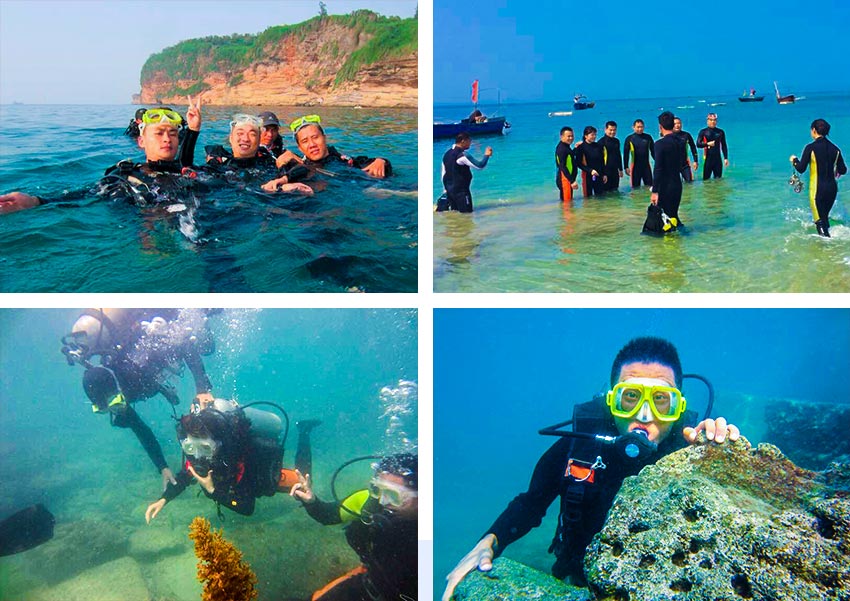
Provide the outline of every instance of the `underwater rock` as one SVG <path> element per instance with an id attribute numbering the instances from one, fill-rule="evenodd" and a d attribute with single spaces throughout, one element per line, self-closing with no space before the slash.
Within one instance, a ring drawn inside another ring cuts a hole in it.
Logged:
<path id="1" fill-rule="evenodd" d="M 452 598 L 456 601 L 513 601 L 517 599 L 539 600 L 554 599 L 561 601 L 589 601 L 593 598 L 588 589 L 570 586 L 549 575 L 504 557 L 500 557 L 493 562 L 493 568 L 489 572 L 473 571 L 459 583 Z"/>
<path id="2" fill-rule="evenodd" d="M 754 450 L 744 438 L 734 443 L 698 445 L 678 451 L 643 469 L 639 475 L 625 479 L 602 531 L 594 537 L 583 563 L 588 581 L 597 598 L 625 600 L 685 599 L 692 601 L 723 599 L 766 599 L 782 601 L 849 599 L 850 595 L 850 499 L 848 492 L 827 486 L 825 477 L 795 466 L 773 445 L 763 444 Z"/>
<path id="3" fill-rule="evenodd" d="M 188 545 L 183 537 L 173 529 L 168 528 L 165 523 L 156 523 L 146 527 L 141 527 L 132 533 L 129 538 L 129 544 L 128 555 L 143 563 L 156 562 L 164 556 L 177 555 L 183 553 L 188 549 Z"/>
<path id="4" fill-rule="evenodd" d="M 787 457 L 796 464 L 811 469 L 824 469 L 831 461 L 850 461 L 850 438 L 846 434 L 850 429 L 850 406 L 846 404 L 813 403 L 794 400 L 773 400 L 764 404 L 766 413 L 765 420 L 766 428 L 765 441 L 780 446 Z"/>
<path id="5" fill-rule="evenodd" d="M 38 591 L 37 596 L 38 601 L 90 601 L 96 599 L 123 599 L 143 600 L 151 598 L 138 565 L 132 558 L 124 557 L 85 571 L 55 587 Z"/>

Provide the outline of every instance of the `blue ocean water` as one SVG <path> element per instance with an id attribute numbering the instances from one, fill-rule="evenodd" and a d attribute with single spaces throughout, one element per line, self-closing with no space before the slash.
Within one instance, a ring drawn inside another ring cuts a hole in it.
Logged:
<path id="1" fill-rule="evenodd" d="M 0 218 L 1 292 L 296 292 L 361 290 L 408 292 L 416 290 L 417 242 L 416 195 L 417 184 L 416 111 L 392 109 L 349 109 L 328 107 L 320 109 L 330 143 L 346 154 L 384 155 L 392 161 L 395 175 L 384 181 L 373 180 L 352 170 L 327 179 L 327 188 L 311 198 L 261 193 L 258 182 L 235 186 L 202 197 L 191 224 L 128 205 L 99 202 L 90 193 L 84 201 L 44 206 Z M 130 138 L 121 135 L 137 106 L 98 106 L 0 105 L 0 194 L 17 190 L 54 199 L 66 191 L 85 190 L 99 180 L 106 168 L 127 157 L 142 162 L 144 155 Z M 258 107 L 203 107 L 204 121 L 195 156 L 196 163 L 203 163 L 203 146 L 213 144 L 228 145 L 229 119 L 235 112 L 257 113 Z M 283 123 L 314 109 L 297 107 L 262 107 L 275 111 Z M 287 147 L 296 150 L 292 137 L 285 134 Z"/>
<path id="2" fill-rule="evenodd" d="M 799 154 L 810 139 L 810 123 L 816 118 L 825 118 L 833 125 L 830 137 L 846 153 L 850 147 L 850 96 L 811 94 L 793 105 L 779 106 L 769 94 L 763 103 L 739 103 L 735 97 L 673 98 L 598 101 L 595 108 L 563 117 L 548 117 L 549 112 L 573 110 L 571 102 L 503 105 L 497 109 L 513 125 L 508 135 L 474 139 L 471 154 L 480 158 L 488 145 L 495 151 L 485 171 L 475 171 L 472 187 L 474 215 L 434 214 L 434 289 L 440 292 L 845 292 L 850 290 L 850 199 L 845 178 L 839 180 L 839 199 L 831 213 L 832 239 L 817 237 L 809 209 L 808 190 L 796 195 L 788 184 L 792 169 L 787 157 Z M 634 118 L 644 119 L 647 133 L 656 135 L 660 109 L 671 110 L 683 119 L 683 129 L 696 137 L 709 111 L 715 111 L 728 138 L 730 164 L 719 181 L 698 182 L 685 186 L 680 214 L 689 231 L 660 239 L 640 235 L 650 197 L 646 189 L 635 191 L 622 179 L 618 194 L 561 205 L 555 183 L 554 153 L 561 126 L 572 126 L 578 141 L 586 124 L 596 126 L 601 137 L 606 120 L 617 121 L 620 144 L 631 132 Z M 469 106 L 436 105 L 434 121 L 455 121 L 469 115 Z M 452 140 L 434 141 L 434 188 L 441 191 L 440 172 L 442 154 L 451 146 Z M 495 114 L 497 107 L 484 107 L 485 114 Z M 808 173 L 801 176 L 808 186 Z"/>
<path id="3" fill-rule="evenodd" d="M 215 504 L 190 487 L 146 527 L 144 511 L 161 494 L 161 479 L 130 430 L 109 427 L 107 416 L 93 414 L 81 386 L 82 368 L 67 366 L 58 341 L 79 316 L 79 310 L 0 310 L 0 480 L 0 519 L 31 503 L 43 503 L 57 518 L 54 539 L 38 548 L 0 559 L 0 599 L 12 601 L 66 599 L 113 600 L 116 595 L 83 588 L 97 582 L 96 569 L 107 570 L 102 580 L 112 586 L 124 579 L 146 590 L 148 596 L 125 596 L 121 598 L 191 600 L 201 597 L 187 526 L 196 515 L 205 517 L 240 548 L 258 576 L 259 600 L 302 598 L 358 564 L 340 527 L 324 527 L 312 521 L 294 500 L 283 494 L 259 499 L 253 516 L 241 516 L 224 509 L 224 522 L 216 516 Z M 216 397 L 237 399 L 241 404 L 263 400 L 282 404 L 292 421 L 283 466 L 293 467 L 297 436 L 294 421 L 313 418 L 323 421 L 312 433 L 314 485 L 320 498 L 331 499 L 329 484 L 334 470 L 343 462 L 356 456 L 415 450 L 417 443 L 417 317 L 416 310 L 227 310 L 209 319 L 217 350 L 204 360 Z M 135 405 L 144 421 L 152 428 L 173 471 L 179 468 L 181 456 L 169 403 L 159 397 Z M 336 485 L 343 497 L 364 485 L 372 470 L 367 460 L 344 470 Z M 177 413 L 185 412 L 194 389 L 189 373 L 173 379 L 182 400 Z M 90 549 L 74 551 L 74 543 Z"/>
<path id="4" fill-rule="evenodd" d="M 846 310 L 629 310 L 436 310 L 434 318 L 434 588 L 437 599 L 445 586 L 445 576 L 480 538 L 515 496 L 526 490 L 536 461 L 556 439 L 538 435 L 539 429 L 571 418 L 574 405 L 591 400 L 594 394 L 608 390 L 611 365 L 618 350 L 633 337 L 651 335 L 667 338 L 677 346 L 684 372 L 702 374 L 714 384 L 716 398 L 712 417 L 725 416 L 753 442 L 758 442 L 771 407 L 760 410 L 740 404 L 741 397 L 796 399 L 827 404 L 850 403 L 844 381 L 850 364 L 850 312 Z M 549 573 L 554 558 L 546 552 L 554 534 L 558 509 L 556 500 L 541 526 L 507 548 L 505 555 Z M 687 380 L 683 390 L 691 407 L 703 414 L 707 405 L 707 389 L 698 382 Z"/>

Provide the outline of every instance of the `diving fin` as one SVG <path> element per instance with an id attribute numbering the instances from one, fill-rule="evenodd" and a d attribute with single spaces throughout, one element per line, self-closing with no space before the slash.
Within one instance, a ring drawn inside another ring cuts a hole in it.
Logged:
<path id="1" fill-rule="evenodd" d="M 31 549 L 51 539 L 54 533 L 55 518 L 41 503 L 26 508 L 6 518 L 0 522 L 0 556 L 7 556 Z"/>

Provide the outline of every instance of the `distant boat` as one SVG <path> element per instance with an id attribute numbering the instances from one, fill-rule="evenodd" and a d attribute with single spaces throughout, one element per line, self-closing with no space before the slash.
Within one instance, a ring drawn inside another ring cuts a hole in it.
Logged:
<path id="1" fill-rule="evenodd" d="M 595 101 L 588 101 L 587 97 L 583 95 L 576 95 L 574 98 L 574 110 L 583 110 L 590 109 L 595 107 Z"/>
<path id="2" fill-rule="evenodd" d="M 755 96 L 748 95 L 744 96 L 738 97 L 739 102 L 761 102 L 764 100 L 764 96 Z"/>
<path id="3" fill-rule="evenodd" d="M 556 111 L 552 112 L 549 112 L 548 115 L 549 117 L 562 116 L 571 116 L 573 113 L 573 111 Z"/>
<path id="4" fill-rule="evenodd" d="M 724 102 L 712 102 L 714 103 L 709 103 L 709 106 L 713 106 L 711 107 L 718 106 L 724 106 L 727 104 Z"/>
<path id="5" fill-rule="evenodd" d="M 468 119 L 464 119 L 458 122 L 444 123 L 433 123 L 433 139 L 454 137 L 463 132 L 467 133 L 471 136 L 500 135 L 507 133 L 511 126 L 507 121 L 505 117 L 492 117 L 482 122 L 472 122 Z"/>
<path id="6" fill-rule="evenodd" d="M 796 97 L 792 94 L 787 95 L 783 96 L 780 92 L 776 81 L 774 81 L 775 90 L 777 102 L 782 105 L 783 104 L 792 104 L 796 102 Z"/>

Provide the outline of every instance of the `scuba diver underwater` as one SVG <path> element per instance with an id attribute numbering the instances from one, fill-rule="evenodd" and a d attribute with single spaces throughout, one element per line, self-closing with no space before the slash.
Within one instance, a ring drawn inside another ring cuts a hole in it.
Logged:
<path id="1" fill-rule="evenodd" d="M 294 470 L 283 468 L 283 456 L 289 429 L 289 418 L 284 409 L 277 404 L 266 402 L 258 402 L 242 405 L 233 400 L 216 399 L 204 407 L 193 406 L 192 411 L 179 419 L 176 428 L 183 454 L 183 469 L 167 487 L 160 498 L 149 505 L 145 513 L 146 522 L 150 523 L 168 503 L 181 494 L 194 480 L 198 482 L 206 496 L 215 501 L 220 518 L 222 506 L 242 515 L 253 515 L 257 497 L 272 496 L 278 492 L 287 492 L 299 480 Z M 296 465 L 305 470 L 311 470 L 310 432 L 319 422 L 315 420 L 306 420 L 298 423 L 299 436 Z M 258 404 L 276 408 L 285 419 L 285 428 L 280 417 L 268 411 L 257 409 Z"/>
<path id="2" fill-rule="evenodd" d="M 669 341 L 653 337 L 640 337 L 630 341 L 619 351 L 612 365 L 609 390 L 587 402 L 574 405 L 573 419 L 541 429 L 540 434 L 559 438 L 537 461 L 527 490 L 514 498 L 473 548 L 448 575 L 442 601 L 449 601 L 457 585 L 472 570 L 489 571 L 495 558 L 501 555 L 506 547 L 539 525 L 555 498 L 561 497 L 556 531 L 548 551 L 556 556 L 551 575 L 584 587 L 583 560 L 587 546 L 604 525 L 607 515 L 624 480 L 667 455 L 697 441 L 703 431 L 708 445 L 738 440 L 741 431 L 722 417 L 710 418 L 713 402 L 713 389 L 708 379 L 696 374 L 683 374 L 677 350 Z M 695 411 L 689 409 L 681 387 L 685 379 L 698 379 L 708 387 L 708 407 L 701 422 Z M 569 425 L 574 426 L 572 431 L 562 430 Z"/>
<path id="3" fill-rule="evenodd" d="M 307 512 L 314 520 L 325 525 L 343 524 L 348 545 L 359 555 L 361 565 L 340 576 L 312 594 L 312 601 L 414 600 L 418 596 L 418 580 L 417 528 L 418 520 L 418 458 L 409 452 L 386 456 L 374 455 L 359 457 L 346 462 L 336 470 L 331 480 L 332 501 L 322 501 L 315 495 L 309 474 L 297 469 L 298 482 L 291 488 L 290 495 L 300 501 Z M 335 487 L 336 478 L 344 468 L 355 462 L 378 459 L 368 488 L 357 491 L 340 500 Z"/>

